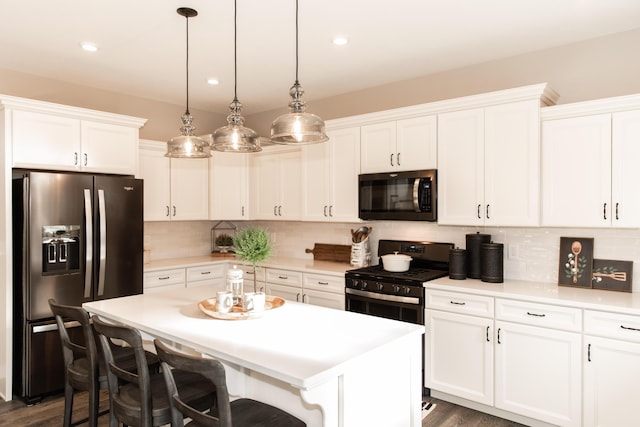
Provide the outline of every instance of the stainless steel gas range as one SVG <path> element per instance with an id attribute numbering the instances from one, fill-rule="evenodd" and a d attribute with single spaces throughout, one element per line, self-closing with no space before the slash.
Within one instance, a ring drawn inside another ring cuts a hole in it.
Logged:
<path id="1" fill-rule="evenodd" d="M 408 255 L 412 257 L 409 270 L 405 272 L 390 272 L 384 270 L 382 264 L 347 271 L 345 275 L 345 310 L 361 313 L 419 324 L 424 324 L 424 282 L 447 276 L 449 268 L 449 251 L 455 246 L 450 243 L 439 243 L 419 241 L 379 240 L 378 256 L 396 253 Z"/>

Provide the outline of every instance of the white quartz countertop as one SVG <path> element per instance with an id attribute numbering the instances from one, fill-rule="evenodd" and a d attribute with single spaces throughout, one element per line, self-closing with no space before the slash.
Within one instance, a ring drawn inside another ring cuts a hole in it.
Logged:
<path id="1" fill-rule="evenodd" d="M 281 257 L 273 257 L 259 264 L 263 267 L 284 269 L 288 269 L 312 273 L 342 276 L 347 270 L 356 268 L 347 263 L 343 263 L 324 261 L 316 261 L 312 259 L 304 259 Z M 220 263 L 243 264 L 242 260 L 235 258 L 216 258 L 209 256 L 199 256 L 195 257 L 173 258 L 154 261 L 144 265 L 144 270 L 149 272 L 163 269 L 199 266 L 215 263 Z"/>
<path id="2" fill-rule="evenodd" d="M 519 299 L 534 302 L 597 310 L 612 311 L 629 314 L 640 315 L 640 293 L 632 293 L 562 286 L 552 283 L 539 283 L 535 282 L 507 280 L 503 283 L 494 283 L 484 282 L 478 279 L 454 280 L 447 277 L 424 283 L 425 288 L 468 293 L 503 298 Z"/>
<path id="3" fill-rule="evenodd" d="M 91 313 L 135 327 L 142 331 L 188 346 L 196 350 L 283 381 L 301 389 L 310 389 L 342 374 L 363 354 L 409 336 L 424 333 L 424 326 L 355 313 L 288 301 L 281 307 L 267 311 L 260 317 L 246 320 L 221 320 L 209 317 L 201 312 L 197 306 L 198 302 L 212 296 L 211 291 L 205 287 L 191 288 L 138 295 L 84 303 L 84 307 Z"/>

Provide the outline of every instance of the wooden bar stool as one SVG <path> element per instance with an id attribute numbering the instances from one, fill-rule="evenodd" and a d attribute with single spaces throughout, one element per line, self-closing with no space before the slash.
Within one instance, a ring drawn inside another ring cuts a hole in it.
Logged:
<path id="1" fill-rule="evenodd" d="M 193 420 L 187 424 L 191 427 L 300 427 L 307 425 L 292 415 L 280 409 L 256 400 L 242 398 L 230 402 L 226 382 L 226 376 L 224 367 L 220 361 L 214 359 L 198 357 L 176 352 L 163 343 L 159 339 L 155 339 L 154 343 L 160 360 L 171 405 L 173 427 L 184 427 L 184 418 L 188 417 Z M 217 403 L 215 408 L 208 413 L 204 412 L 193 407 L 185 400 L 185 394 L 176 380 L 176 373 L 181 371 L 199 373 L 215 386 Z"/>
<path id="2" fill-rule="evenodd" d="M 151 372 L 145 368 L 145 360 L 143 344 L 140 333 L 137 329 L 124 325 L 119 325 L 105 322 L 97 316 L 93 316 L 93 324 L 102 345 L 105 362 L 111 403 L 110 420 L 110 425 L 114 427 L 121 423 L 125 425 L 151 427 L 171 423 L 172 415 L 163 375 L 159 372 Z M 215 388 L 200 375 L 188 372 L 175 372 L 176 383 L 185 391 L 185 400 L 195 407 L 203 411 L 211 408 L 215 401 Z M 123 341 L 131 348 L 134 354 L 136 365 L 135 370 L 115 358 L 108 340 L 115 339 Z"/>

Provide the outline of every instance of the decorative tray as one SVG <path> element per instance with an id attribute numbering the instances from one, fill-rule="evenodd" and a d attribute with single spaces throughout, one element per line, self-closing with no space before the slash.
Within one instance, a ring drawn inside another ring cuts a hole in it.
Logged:
<path id="1" fill-rule="evenodd" d="M 279 297 L 267 295 L 266 298 L 264 310 L 247 312 L 242 307 L 234 305 L 230 311 L 225 313 L 217 311 L 216 304 L 216 297 L 208 298 L 199 302 L 197 307 L 205 314 L 213 318 L 225 320 L 243 320 L 261 316 L 264 312 L 281 307 L 285 302 L 285 300 Z"/>

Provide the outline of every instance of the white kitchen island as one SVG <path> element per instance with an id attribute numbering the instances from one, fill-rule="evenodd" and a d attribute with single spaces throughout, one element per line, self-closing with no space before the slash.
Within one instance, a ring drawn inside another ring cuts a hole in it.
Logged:
<path id="1" fill-rule="evenodd" d="M 230 394 L 236 397 L 250 397 L 282 408 L 304 420 L 308 426 L 345 427 L 378 426 L 417 427 L 421 425 L 422 371 L 422 340 L 424 326 L 288 301 L 281 307 L 267 311 L 261 317 L 245 320 L 221 320 L 208 317 L 198 309 L 197 302 L 213 296 L 209 287 L 197 287 L 84 303 L 84 308 L 107 319 L 132 326 L 145 333 L 199 353 L 206 354 L 221 360 L 227 369 L 227 381 Z"/>

